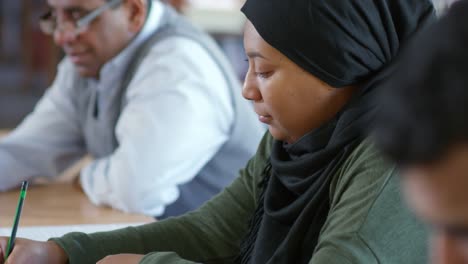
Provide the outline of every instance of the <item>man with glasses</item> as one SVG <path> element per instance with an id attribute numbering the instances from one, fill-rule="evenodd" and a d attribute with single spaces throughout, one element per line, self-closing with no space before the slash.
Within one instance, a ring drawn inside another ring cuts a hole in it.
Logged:
<path id="1" fill-rule="evenodd" d="M 47 0 L 50 10 L 41 19 L 40 26 L 44 33 L 52 35 L 56 44 L 63 48 L 66 55 L 60 64 L 55 81 L 32 113 L 10 135 L 0 142 L 0 190 L 8 190 L 24 180 L 40 176 L 55 176 L 88 152 L 95 159 L 80 172 L 80 182 L 84 191 L 94 204 L 107 205 L 128 212 L 136 212 L 161 218 L 180 214 L 197 207 L 229 183 L 252 154 L 264 130 L 257 120 L 251 105 L 242 99 L 239 84 L 220 50 L 210 38 L 187 22 L 168 6 L 158 1 L 136 0 Z"/>

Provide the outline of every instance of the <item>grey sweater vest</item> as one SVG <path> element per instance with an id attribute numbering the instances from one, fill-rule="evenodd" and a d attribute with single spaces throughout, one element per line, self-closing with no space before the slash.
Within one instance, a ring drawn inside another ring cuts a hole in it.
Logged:
<path id="1" fill-rule="evenodd" d="M 253 154 L 264 130 L 253 113 L 252 105 L 246 100 L 241 97 L 241 92 L 238 81 L 234 75 L 228 62 L 215 42 L 176 13 L 172 8 L 165 6 L 160 28 L 142 45 L 134 55 L 125 72 L 121 86 L 110 99 L 110 106 L 104 111 L 99 112 L 97 108 L 97 94 L 95 90 L 86 87 L 86 79 L 80 77 L 76 81 L 79 85 L 74 86 L 73 97 L 80 116 L 80 123 L 84 137 L 84 142 L 89 153 L 97 158 L 104 157 L 112 154 L 119 144 L 115 136 L 115 127 L 121 111 L 126 105 L 125 95 L 129 84 L 142 61 L 153 46 L 166 38 L 175 36 L 188 38 L 200 44 L 211 56 L 221 69 L 230 88 L 232 106 L 234 110 L 235 117 L 230 129 L 230 136 L 227 142 L 222 146 L 214 157 L 207 163 L 193 180 L 185 184 L 179 186 L 180 195 L 177 201 L 167 207 L 163 216 L 158 216 L 159 219 L 169 216 L 175 216 L 194 209 L 217 193 L 237 176 L 238 172 Z"/>

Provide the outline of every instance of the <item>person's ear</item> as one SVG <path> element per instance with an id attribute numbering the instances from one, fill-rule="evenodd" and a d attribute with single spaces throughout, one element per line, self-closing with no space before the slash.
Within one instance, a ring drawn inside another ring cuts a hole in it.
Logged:
<path id="1" fill-rule="evenodd" d="M 147 0 L 124 0 L 124 3 L 125 7 L 128 11 L 127 13 L 129 21 L 129 30 L 132 32 L 136 33 L 140 31 L 143 26 L 145 22 L 149 6 L 147 4 Z"/>

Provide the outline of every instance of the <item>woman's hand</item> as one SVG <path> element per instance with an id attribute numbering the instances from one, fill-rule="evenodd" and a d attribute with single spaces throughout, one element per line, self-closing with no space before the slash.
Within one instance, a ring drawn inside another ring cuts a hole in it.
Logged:
<path id="1" fill-rule="evenodd" d="M 111 255 L 104 258 L 98 262 L 96 263 L 99 264 L 138 264 L 144 256 L 145 255 L 127 254 L 120 254 L 116 255 Z"/>
<path id="2" fill-rule="evenodd" d="M 66 264 L 68 261 L 68 257 L 63 249 L 55 243 L 51 241 L 47 242 L 42 242 L 25 239 L 17 238 L 15 242 L 13 250 L 9 256 L 6 263 L 4 261 L 4 255 L 6 251 L 6 247 L 8 242 L 8 238 L 4 237 L 0 237 L 0 264 L 28 264 L 32 263 L 39 264 Z"/>

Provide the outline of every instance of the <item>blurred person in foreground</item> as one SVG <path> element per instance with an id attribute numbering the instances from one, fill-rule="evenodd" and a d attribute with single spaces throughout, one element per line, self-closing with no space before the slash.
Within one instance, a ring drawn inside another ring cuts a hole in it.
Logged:
<path id="1" fill-rule="evenodd" d="M 431 254 L 433 264 L 468 264 L 468 48 L 468 1 L 462 0 L 452 6 L 440 21 L 426 30 L 411 44 L 397 64 L 398 71 L 390 79 L 380 97 L 381 109 L 378 114 L 373 137 L 378 147 L 393 161 L 398 162 L 401 173 L 401 182 L 406 199 L 417 215 L 428 224 L 431 230 Z"/>

